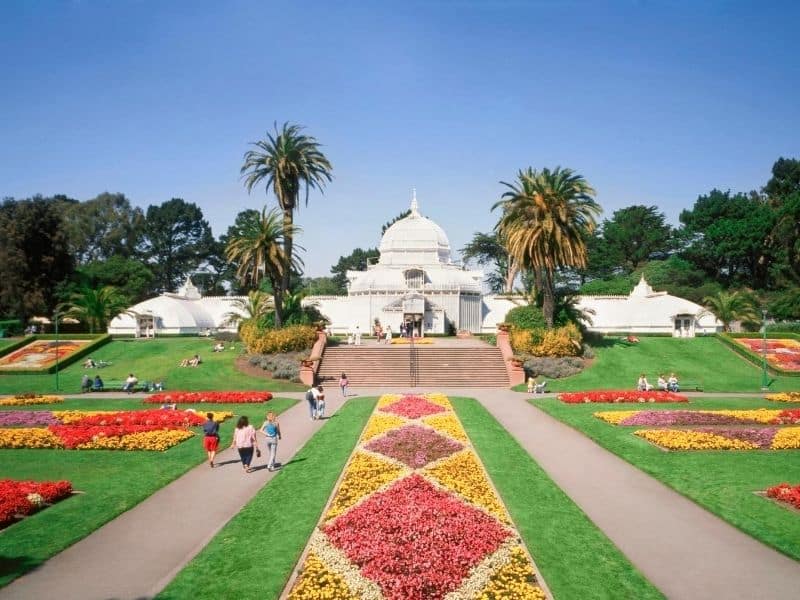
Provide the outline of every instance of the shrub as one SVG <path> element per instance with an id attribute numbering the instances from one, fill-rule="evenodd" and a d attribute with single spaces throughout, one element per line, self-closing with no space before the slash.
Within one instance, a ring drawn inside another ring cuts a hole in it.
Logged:
<path id="1" fill-rule="evenodd" d="M 510 339 L 513 349 L 518 353 L 536 356 L 549 356 L 554 357 L 575 356 L 580 354 L 582 337 L 578 328 L 574 323 L 570 323 L 565 326 L 548 330 L 539 328 L 531 330 L 512 329 Z"/>
<path id="2" fill-rule="evenodd" d="M 9 319 L 7 320 L 0 320 L 0 330 L 4 330 L 6 335 L 17 335 L 22 333 L 23 329 L 22 325 L 22 321 L 18 319 Z"/>
<path id="3" fill-rule="evenodd" d="M 578 357 L 562 357 L 558 358 L 550 357 L 532 357 L 525 361 L 524 368 L 526 372 L 526 376 L 541 377 L 556 379 L 574 375 L 582 371 L 584 367 L 584 360 Z"/>
<path id="4" fill-rule="evenodd" d="M 800 321 L 793 322 L 780 322 L 767 325 L 767 332 L 772 333 L 795 333 L 800 334 Z"/>
<path id="5" fill-rule="evenodd" d="M 506 314 L 505 322 L 513 328 L 524 329 L 530 329 L 545 328 L 546 324 L 543 313 L 540 308 L 534 305 L 528 305 L 515 307 Z"/>
<path id="6" fill-rule="evenodd" d="M 215 334 L 214 337 L 216 341 L 227 342 L 236 342 L 241 340 L 237 332 L 226 332 L 220 331 Z"/>
<path id="7" fill-rule="evenodd" d="M 308 325 L 295 325 L 277 329 L 263 329 L 255 322 L 249 320 L 241 325 L 239 334 L 249 353 L 254 354 L 269 354 L 308 350 L 312 347 L 317 337 L 316 328 Z"/>

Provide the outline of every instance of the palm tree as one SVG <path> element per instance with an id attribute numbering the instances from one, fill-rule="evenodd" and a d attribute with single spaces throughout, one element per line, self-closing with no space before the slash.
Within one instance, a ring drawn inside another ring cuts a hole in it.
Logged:
<path id="1" fill-rule="evenodd" d="M 530 168 L 518 171 L 516 183 L 500 182 L 509 189 L 491 209 L 502 208 L 502 216 L 495 228 L 505 241 L 510 255 L 520 267 L 533 269 L 537 287 L 542 293 L 542 308 L 548 328 L 553 326 L 555 299 L 554 273 L 558 267 L 585 267 L 587 260 L 586 240 L 596 226 L 595 218 L 600 212 L 600 208 L 593 198 L 595 191 L 583 177 L 569 169 L 557 167 L 552 172 L 547 168 L 537 171 Z"/>
<path id="2" fill-rule="evenodd" d="M 229 240 L 226 250 L 227 261 L 238 263 L 237 275 L 244 285 L 250 284 L 255 289 L 264 277 L 269 280 L 273 288 L 276 317 L 276 326 L 282 324 L 282 302 L 285 289 L 281 284 L 285 269 L 300 269 L 302 262 L 296 255 L 287 263 L 284 254 L 285 231 L 281 213 L 278 209 L 267 210 L 265 206 L 259 215 L 254 215 L 243 222 L 237 235 Z M 289 229 L 292 235 L 300 230 L 293 226 Z"/>
<path id="3" fill-rule="evenodd" d="M 748 293 L 740 291 L 729 292 L 721 291 L 714 295 L 703 298 L 703 303 L 706 307 L 708 312 L 712 313 L 723 325 L 723 331 L 730 332 L 730 324 L 734 321 L 739 321 L 747 323 L 756 323 L 760 321 L 760 316 L 758 312 L 754 298 Z"/>
<path id="4" fill-rule="evenodd" d="M 129 302 L 116 286 L 104 286 L 98 290 L 93 288 L 85 287 L 71 294 L 69 300 L 58 307 L 63 317 L 77 319 L 88 324 L 90 332 L 105 331 L 110 321 L 117 315 L 126 311 Z"/>
<path id="5" fill-rule="evenodd" d="M 224 315 L 228 322 L 232 324 L 251 319 L 259 319 L 265 316 L 274 309 L 273 299 L 271 295 L 259 290 L 251 290 L 246 297 L 235 300 L 232 304 L 237 310 L 229 312 Z"/>
<path id="6" fill-rule="evenodd" d="M 326 182 L 332 181 L 332 165 L 321 151 L 316 138 L 302 134 L 304 127 L 286 122 L 279 131 L 276 122 L 274 135 L 267 132 L 266 139 L 252 143 L 255 148 L 246 152 L 240 172 L 244 179 L 248 193 L 257 185 L 263 182 L 267 190 L 272 190 L 283 213 L 283 244 L 284 266 L 279 286 L 283 293 L 290 289 L 290 265 L 293 255 L 293 235 L 295 231 L 293 224 L 294 211 L 299 209 L 300 193 L 304 189 L 306 206 L 311 188 L 322 190 Z M 280 300 L 276 293 L 276 325 L 281 326 L 278 317 Z"/>

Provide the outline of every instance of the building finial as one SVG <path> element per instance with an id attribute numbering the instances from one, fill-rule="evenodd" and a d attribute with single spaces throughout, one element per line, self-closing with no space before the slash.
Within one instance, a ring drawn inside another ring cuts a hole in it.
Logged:
<path id="1" fill-rule="evenodd" d="M 419 216 L 418 204 L 416 196 L 416 188 L 412 188 L 412 199 L 410 207 L 410 211 L 412 215 Z"/>

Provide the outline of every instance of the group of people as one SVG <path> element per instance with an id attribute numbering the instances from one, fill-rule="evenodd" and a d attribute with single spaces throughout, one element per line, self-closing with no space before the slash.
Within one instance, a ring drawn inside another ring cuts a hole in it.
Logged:
<path id="1" fill-rule="evenodd" d="M 195 367 L 199 366 L 202 362 L 202 361 L 197 353 L 191 358 L 184 359 L 179 363 L 179 367 Z"/>
<path id="2" fill-rule="evenodd" d="M 673 371 L 667 379 L 664 374 L 659 374 L 656 386 L 659 390 L 663 391 L 678 392 L 680 388 L 676 374 Z M 637 391 L 650 391 L 654 389 L 653 385 L 648 382 L 646 375 L 642 373 L 639 378 L 637 384 Z"/>
<path id="3" fill-rule="evenodd" d="M 104 383 L 100 376 L 96 375 L 93 380 L 88 374 L 84 374 L 81 381 L 81 392 L 96 391 L 104 391 Z"/>
<path id="4" fill-rule="evenodd" d="M 278 440 L 282 438 L 279 422 L 275 414 L 271 411 L 266 414 L 265 420 L 257 432 L 250 423 L 247 416 L 242 416 L 238 419 L 230 448 L 237 449 L 244 472 L 249 473 L 253 471 L 252 464 L 254 455 L 259 458 L 261 454 L 257 437 L 258 433 L 263 434 L 265 438 L 268 454 L 268 462 L 267 467 L 270 472 L 276 469 L 279 463 L 276 462 Z M 207 420 L 203 426 L 204 437 L 203 446 L 206 452 L 210 468 L 215 468 L 214 460 L 219 447 L 219 423 L 214 420 L 213 413 L 207 413 Z"/>
<path id="5" fill-rule="evenodd" d="M 392 333 L 391 326 L 387 325 L 385 331 L 379 321 L 376 320 L 374 325 L 373 332 L 377 340 L 377 343 L 381 343 L 383 341 L 390 344 L 392 339 Z"/>
<path id="6" fill-rule="evenodd" d="M 318 420 L 324 418 L 325 412 L 325 398 L 324 389 L 322 385 L 317 384 L 307 391 L 305 397 L 309 407 L 310 416 L 311 420 Z"/>

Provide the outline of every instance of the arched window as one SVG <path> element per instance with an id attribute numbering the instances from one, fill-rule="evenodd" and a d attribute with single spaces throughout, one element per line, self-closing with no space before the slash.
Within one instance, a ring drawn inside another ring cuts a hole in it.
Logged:
<path id="1" fill-rule="evenodd" d="M 423 270 L 418 269 L 410 269 L 405 272 L 406 285 L 408 289 L 421 289 L 423 286 L 425 278 Z"/>

